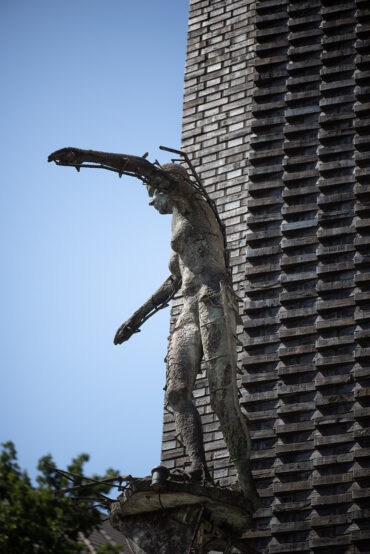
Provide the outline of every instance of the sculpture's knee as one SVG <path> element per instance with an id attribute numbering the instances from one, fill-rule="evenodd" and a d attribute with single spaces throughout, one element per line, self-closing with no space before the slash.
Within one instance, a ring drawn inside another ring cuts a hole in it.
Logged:
<path id="1" fill-rule="evenodd" d="M 217 391 L 215 392 L 211 392 L 210 399 L 211 406 L 216 415 L 222 405 L 222 394 L 219 393 L 222 391 Z"/>
<path id="2" fill-rule="evenodd" d="M 224 421 L 224 418 L 229 419 L 232 415 L 235 409 L 234 403 L 234 399 L 231 386 L 226 386 L 221 388 L 211 391 L 210 398 L 211 406 L 213 410 L 217 415 L 220 421 Z"/>
<path id="3" fill-rule="evenodd" d="M 174 411 L 180 411 L 188 403 L 189 399 L 189 395 L 186 387 L 169 387 L 167 391 L 166 397 L 167 403 Z"/>

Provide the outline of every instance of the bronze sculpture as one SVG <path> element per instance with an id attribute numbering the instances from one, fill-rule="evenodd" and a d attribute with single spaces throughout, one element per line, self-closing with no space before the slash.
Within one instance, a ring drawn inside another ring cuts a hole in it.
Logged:
<path id="1" fill-rule="evenodd" d="M 205 460 L 200 416 L 192 400 L 192 393 L 203 356 L 206 363 L 212 406 L 219 419 L 222 432 L 232 460 L 238 472 L 239 485 L 244 495 L 250 499 L 256 508 L 258 497 L 250 472 L 250 440 L 245 419 L 238 404 L 236 381 L 236 349 L 235 334 L 239 315 L 229 273 L 226 266 L 224 237 L 217 214 L 203 190 L 193 182 L 185 168 L 177 164 L 154 165 L 143 157 L 69 148 L 64 148 L 51 154 L 47 161 L 54 161 L 59 165 L 71 165 L 78 170 L 82 167 L 97 167 L 140 178 L 147 186 L 152 205 L 162 214 L 172 213 L 172 253 L 169 264 L 171 275 L 144 305 L 139 308 L 117 331 L 114 342 L 118 344 L 128 340 L 153 313 L 165 305 L 179 289 L 184 301 L 182 311 L 170 336 L 167 359 L 166 403 L 174 412 L 176 428 L 182 439 L 191 462 L 189 473 L 193 480 L 210 479 Z"/>

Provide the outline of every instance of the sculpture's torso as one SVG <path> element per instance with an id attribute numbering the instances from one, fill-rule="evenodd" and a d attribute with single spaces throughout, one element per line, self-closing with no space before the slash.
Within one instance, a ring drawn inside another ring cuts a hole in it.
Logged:
<path id="1" fill-rule="evenodd" d="M 219 281 L 229 279 L 225 265 L 224 252 L 224 239 L 218 222 L 210 206 L 203 200 L 197 197 L 175 203 L 173 210 L 171 246 L 173 250 L 169 265 L 171 273 L 182 278 L 181 291 L 184 299 L 196 297 L 198 299 L 204 295 L 211 294 L 219 291 Z"/>

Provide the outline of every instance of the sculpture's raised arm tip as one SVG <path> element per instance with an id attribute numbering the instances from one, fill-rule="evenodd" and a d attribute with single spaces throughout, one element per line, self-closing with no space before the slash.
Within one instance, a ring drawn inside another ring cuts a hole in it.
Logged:
<path id="1" fill-rule="evenodd" d="M 70 164 L 77 163 L 77 155 L 78 149 L 73 147 L 67 147 L 55 151 L 51 153 L 48 157 L 48 162 L 53 162 L 51 161 L 57 162 L 61 164 Z"/>

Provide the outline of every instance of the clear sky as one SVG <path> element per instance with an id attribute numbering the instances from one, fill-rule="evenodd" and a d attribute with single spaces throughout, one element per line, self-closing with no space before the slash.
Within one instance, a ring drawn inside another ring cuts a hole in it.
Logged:
<path id="1" fill-rule="evenodd" d="M 72 457 L 84 451 L 92 455 L 86 471 L 103 472 L 109 466 L 137 476 L 145 476 L 160 460 L 166 346 L 169 326 L 169 309 L 157 313 L 127 344 L 113 346 L 114 332 L 154 291 L 167 278 L 170 249 L 170 216 L 161 216 L 149 205 L 145 187 L 136 180 L 100 170 L 76 170 L 46 163 L 49 152 L 68 146 L 142 155 L 149 150 L 149 159 L 167 162 L 170 156 L 156 149 L 161 143 L 179 149 L 186 40 L 188 0 L 31 0 L 4 0 L 0 1 L 1 90 L 1 218 L 1 333 L 0 442 L 14 440 L 21 465 L 34 477 L 38 458 L 50 452 L 59 467 L 65 467 Z"/>

